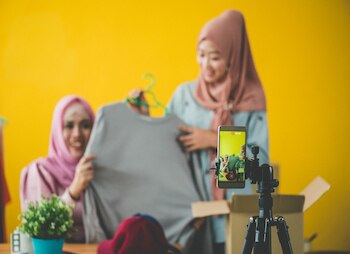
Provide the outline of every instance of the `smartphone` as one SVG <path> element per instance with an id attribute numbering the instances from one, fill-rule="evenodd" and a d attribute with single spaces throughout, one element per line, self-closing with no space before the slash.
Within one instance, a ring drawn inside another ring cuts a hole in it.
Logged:
<path id="1" fill-rule="evenodd" d="M 245 174 L 246 145 L 246 127 L 230 126 L 218 126 L 218 135 L 217 158 L 218 162 L 217 179 L 217 188 L 244 188 L 246 179 Z"/>

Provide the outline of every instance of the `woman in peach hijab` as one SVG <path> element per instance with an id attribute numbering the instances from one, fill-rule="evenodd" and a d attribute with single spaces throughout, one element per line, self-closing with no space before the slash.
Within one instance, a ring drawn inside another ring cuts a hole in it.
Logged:
<path id="1" fill-rule="evenodd" d="M 255 68 L 249 44 L 243 15 L 239 11 L 229 10 L 224 12 L 219 16 L 209 21 L 203 28 L 200 34 L 197 45 L 197 60 L 200 67 L 200 73 L 197 80 L 185 83 L 179 86 L 170 100 L 169 109 L 185 122 L 187 126 L 180 126 L 181 130 L 188 134 L 179 137 L 187 151 L 199 153 L 201 160 L 201 167 L 206 186 L 208 199 L 217 200 L 231 197 L 232 192 L 243 194 L 253 194 L 251 183 L 247 180 L 245 189 L 227 189 L 227 191 L 215 187 L 214 177 L 209 170 L 216 155 L 217 139 L 217 125 L 226 125 L 247 126 L 247 155 L 251 156 L 250 147 L 257 144 L 260 148 L 259 158 L 261 163 L 268 163 L 268 133 L 265 96 L 259 77 Z M 214 253 L 224 253 L 225 229 L 225 219 L 222 215 L 211 218 L 214 246 Z"/>
<path id="2" fill-rule="evenodd" d="M 84 242 L 85 238 L 82 217 L 82 193 L 93 177 L 92 155 L 83 155 L 89 139 L 94 119 L 94 114 L 91 108 L 85 100 L 77 96 L 64 96 L 58 103 L 55 108 L 52 123 L 48 156 L 36 159 L 23 169 L 21 173 L 20 184 L 20 197 L 22 210 L 25 210 L 27 201 L 35 201 L 40 200 L 42 195 L 48 197 L 55 193 L 68 203 L 74 205 L 73 216 L 75 231 L 72 235 L 70 241 L 75 242 Z"/>

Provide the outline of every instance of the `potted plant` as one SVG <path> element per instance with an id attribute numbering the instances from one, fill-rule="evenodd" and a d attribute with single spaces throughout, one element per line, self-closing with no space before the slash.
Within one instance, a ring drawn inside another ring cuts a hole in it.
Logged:
<path id="1" fill-rule="evenodd" d="M 48 198 L 42 197 L 41 201 L 29 202 L 26 210 L 20 215 L 21 223 L 19 229 L 31 237 L 35 254 L 45 254 L 49 253 L 54 254 L 60 254 L 62 253 L 64 238 L 69 236 L 73 227 L 72 210 L 73 207 L 64 202 L 55 194 Z"/>

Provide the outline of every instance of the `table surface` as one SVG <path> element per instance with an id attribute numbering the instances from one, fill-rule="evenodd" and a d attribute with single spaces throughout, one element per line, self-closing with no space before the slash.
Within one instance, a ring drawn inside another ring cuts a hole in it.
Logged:
<path id="1" fill-rule="evenodd" d="M 64 252 L 72 254 L 96 254 L 97 252 L 97 248 L 98 244 L 64 244 L 63 249 Z M 10 243 L 6 243 L 4 244 L 0 244 L 0 254 L 7 254 L 11 253 Z"/>

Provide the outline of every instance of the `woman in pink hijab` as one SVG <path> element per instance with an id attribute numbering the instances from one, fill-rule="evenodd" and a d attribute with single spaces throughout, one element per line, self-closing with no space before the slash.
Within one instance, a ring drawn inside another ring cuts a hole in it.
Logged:
<path id="1" fill-rule="evenodd" d="M 91 108 L 85 100 L 77 96 L 64 96 L 58 103 L 55 108 L 53 117 L 50 137 L 49 152 L 47 157 L 40 158 L 32 162 L 22 170 L 20 181 L 20 193 L 21 207 L 22 211 L 26 209 L 26 201 L 35 201 L 40 200 L 42 195 L 47 197 L 53 194 L 57 194 L 65 201 L 75 206 L 73 213 L 74 225 L 76 230 L 73 234 L 70 240 L 74 242 L 84 242 L 85 239 L 82 218 L 82 193 L 93 177 L 93 169 L 91 161 L 94 157 L 90 155 L 83 156 L 89 139 L 94 119 L 94 114 Z"/>
<path id="2" fill-rule="evenodd" d="M 187 126 L 180 126 L 181 130 L 187 134 L 179 138 L 188 152 L 196 152 L 200 154 L 202 172 L 205 181 L 208 199 L 218 200 L 231 197 L 233 189 L 224 190 L 216 188 L 213 175 L 211 175 L 209 170 L 216 155 L 217 139 L 217 126 L 226 125 L 247 126 L 247 155 L 251 156 L 250 147 L 257 144 L 260 148 L 259 158 L 261 163 L 268 163 L 268 132 L 266 114 L 266 105 L 264 92 L 259 77 L 255 68 L 250 48 L 243 15 L 239 12 L 234 10 L 229 10 L 224 12 L 219 16 L 209 21 L 203 28 L 200 34 L 197 45 L 197 60 L 200 67 L 200 73 L 198 79 L 179 86 L 170 100 L 169 109 L 185 122 Z M 214 244 L 214 253 L 224 253 L 225 229 L 225 217 L 217 216 L 211 219 Z M 253 193 L 251 184 L 247 180 L 245 189 L 235 189 L 234 193 L 247 194 Z"/>

